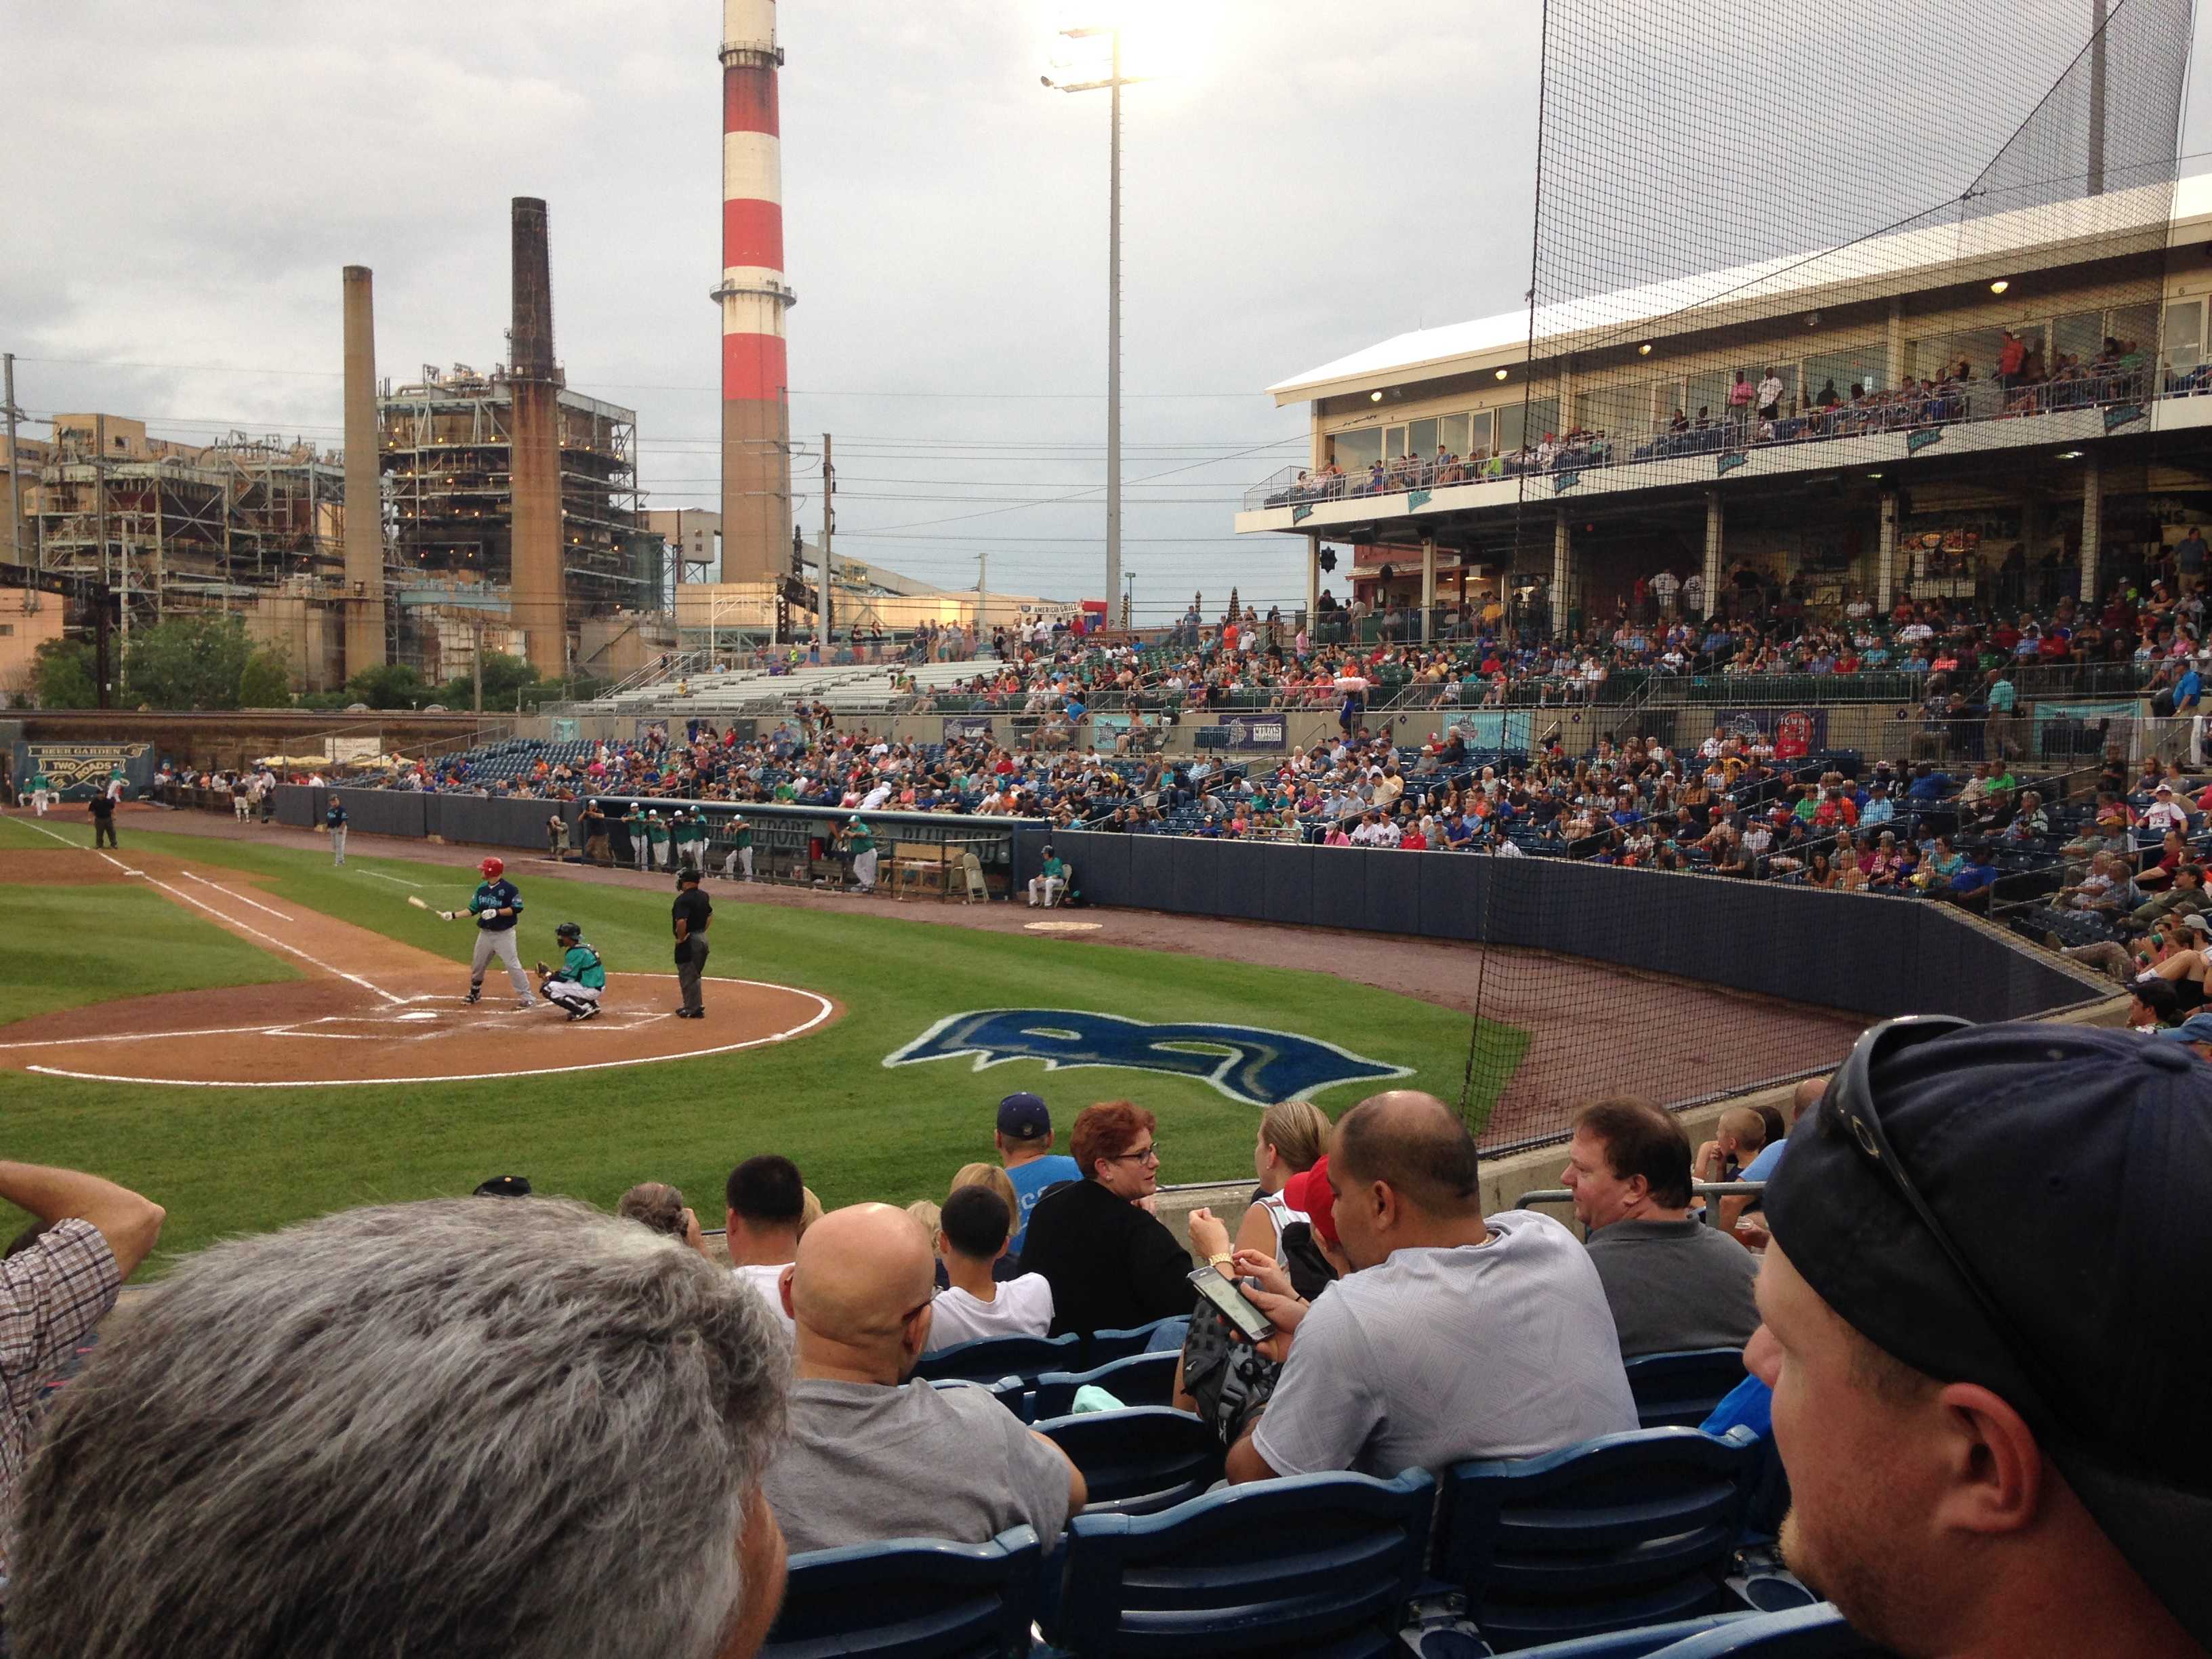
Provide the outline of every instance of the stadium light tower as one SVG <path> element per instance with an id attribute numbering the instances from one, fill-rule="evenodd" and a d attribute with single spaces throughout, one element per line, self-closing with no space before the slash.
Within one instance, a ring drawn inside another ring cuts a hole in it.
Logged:
<path id="1" fill-rule="evenodd" d="M 1110 45 L 1110 56 L 1105 79 L 1061 80 L 1048 73 L 1040 76 L 1044 87 L 1072 94 L 1107 88 L 1110 95 L 1109 148 L 1109 298 L 1108 388 L 1106 563 L 1104 593 L 1109 606 L 1121 591 L 1121 88 L 1138 78 L 1122 73 L 1122 30 L 1118 22 L 1066 27 L 1059 33 L 1070 40 L 1107 39 Z"/>

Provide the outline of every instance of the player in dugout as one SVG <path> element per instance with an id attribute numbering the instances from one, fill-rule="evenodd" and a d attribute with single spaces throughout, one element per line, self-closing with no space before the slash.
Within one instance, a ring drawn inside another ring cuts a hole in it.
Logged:
<path id="1" fill-rule="evenodd" d="M 550 969 L 542 959 L 534 965 L 540 980 L 539 994 L 566 1012 L 569 1022 L 595 1018 L 600 1012 L 606 976 L 603 963 L 594 949 L 581 939 L 580 925 L 564 921 L 556 928 L 556 946 L 563 952 L 561 968 Z"/>

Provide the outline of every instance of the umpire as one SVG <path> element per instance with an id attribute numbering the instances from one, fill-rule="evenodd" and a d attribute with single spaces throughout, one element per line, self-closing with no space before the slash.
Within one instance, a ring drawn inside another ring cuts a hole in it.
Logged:
<path id="1" fill-rule="evenodd" d="M 686 865 L 678 874 L 678 891 L 672 909 L 675 960 L 683 1004 L 676 1012 L 678 1018 L 700 1018 L 705 1017 L 701 998 L 701 982 L 709 951 L 706 936 L 712 914 L 712 905 L 700 885 L 701 875 L 696 866 Z"/>

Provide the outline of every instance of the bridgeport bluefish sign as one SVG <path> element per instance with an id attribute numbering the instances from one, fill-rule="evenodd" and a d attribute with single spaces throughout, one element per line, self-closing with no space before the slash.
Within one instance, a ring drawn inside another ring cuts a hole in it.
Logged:
<path id="1" fill-rule="evenodd" d="M 884 1060 L 885 1068 L 965 1056 L 972 1057 L 975 1072 L 1018 1059 L 1042 1061 L 1048 1070 L 1095 1067 L 1135 1069 L 1200 1079 L 1231 1098 L 1262 1107 L 1345 1084 L 1377 1082 L 1411 1076 L 1411 1069 L 1370 1059 L 1322 1040 L 1267 1029 L 1219 1023 L 1148 1023 L 1107 1013 L 1050 1009 L 998 1009 L 964 1012 L 945 1018 Z"/>

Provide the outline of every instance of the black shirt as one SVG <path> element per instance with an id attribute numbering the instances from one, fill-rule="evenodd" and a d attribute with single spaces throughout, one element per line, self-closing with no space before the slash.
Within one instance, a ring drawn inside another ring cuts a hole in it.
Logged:
<path id="1" fill-rule="evenodd" d="M 105 822 L 112 818 L 114 811 L 114 803 L 103 791 L 90 799 L 88 805 L 91 815 L 95 820 Z"/>
<path id="2" fill-rule="evenodd" d="M 687 936 L 703 937 L 708 931 L 713 908 L 704 890 L 696 885 L 679 890 L 672 908 L 672 929 L 677 921 L 686 924 Z"/>
<path id="3" fill-rule="evenodd" d="M 1133 1328 L 1191 1310 L 1197 1293 L 1187 1277 L 1193 1265 L 1188 1253 L 1164 1223 L 1091 1180 L 1080 1180 L 1048 1191 L 1031 1211 L 1021 1263 L 1022 1272 L 1043 1273 L 1052 1288 L 1055 1313 L 1049 1334 Z"/>

